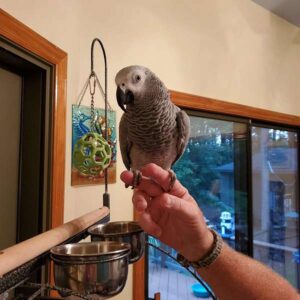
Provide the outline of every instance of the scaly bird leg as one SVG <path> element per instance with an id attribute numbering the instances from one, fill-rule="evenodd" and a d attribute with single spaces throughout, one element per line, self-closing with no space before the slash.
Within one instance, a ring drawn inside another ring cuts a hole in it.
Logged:
<path id="1" fill-rule="evenodd" d="M 132 187 L 133 189 L 139 185 L 141 181 L 142 177 L 142 173 L 138 170 L 134 170 L 133 172 L 133 176 Z"/>
<path id="2" fill-rule="evenodd" d="M 125 184 L 125 187 L 128 188 L 130 186 L 132 186 L 132 190 L 133 189 L 139 185 L 141 181 L 142 177 L 142 175 L 140 171 L 136 170 L 132 171 L 133 173 L 133 179 L 131 184 Z"/>
<path id="3" fill-rule="evenodd" d="M 135 170 L 131 172 L 133 172 L 133 179 L 131 184 L 125 184 L 126 189 L 127 188 L 130 186 L 132 186 L 132 190 L 133 189 L 139 185 L 141 181 L 142 177 L 142 175 L 140 171 L 136 170 Z M 169 176 L 170 174 L 170 179 L 169 186 L 166 190 L 165 188 L 165 192 L 169 193 L 172 189 L 175 183 L 177 178 L 175 173 L 172 169 L 168 170 Z"/>
<path id="4" fill-rule="evenodd" d="M 165 190 L 165 192 L 169 193 L 172 189 L 175 183 L 177 178 L 175 172 L 171 169 L 168 170 L 170 177 L 170 181 L 168 189 Z"/>

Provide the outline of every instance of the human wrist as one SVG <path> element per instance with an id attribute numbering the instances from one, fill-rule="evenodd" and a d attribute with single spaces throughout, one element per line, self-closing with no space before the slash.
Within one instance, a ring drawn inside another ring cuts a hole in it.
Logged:
<path id="1" fill-rule="evenodd" d="M 207 251 L 205 255 L 202 255 L 199 259 L 195 259 L 193 258 L 189 259 L 188 257 L 183 255 L 180 253 L 177 254 L 177 260 L 184 266 L 188 268 L 188 267 L 192 267 L 196 270 L 200 268 L 205 268 L 211 265 L 217 259 L 221 252 L 223 243 L 222 237 L 215 231 L 211 229 L 209 229 L 213 236 L 213 243 L 210 248 L 208 252 Z"/>
<path id="2" fill-rule="evenodd" d="M 214 236 L 212 232 L 209 228 L 205 228 L 205 231 L 201 234 L 199 238 L 195 238 L 193 242 L 189 244 L 187 248 L 182 250 L 181 253 L 184 257 L 190 261 L 196 261 L 203 258 L 204 257 L 210 252 L 213 246 L 214 242 Z"/>

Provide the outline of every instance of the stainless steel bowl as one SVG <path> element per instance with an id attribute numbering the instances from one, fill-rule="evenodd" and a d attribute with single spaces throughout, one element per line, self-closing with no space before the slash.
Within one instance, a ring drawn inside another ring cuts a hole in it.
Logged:
<path id="1" fill-rule="evenodd" d="M 54 277 L 56 286 L 72 290 L 84 295 L 92 295 L 99 296 L 104 298 L 113 296 L 119 293 L 123 290 L 127 279 L 130 248 L 130 244 L 115 242 L 105 242 L 80 243 L 74 244 L 69 244 L 57 246 L 51 249 L 51 257 L 54 262 Z"/>
<path id="2" fill-rule="evenodd" d="M 133 263 L 140 259 L 143 254 L 144 250 L 145 240 L 145 234 L 141 227 L 139 226 L 137 222 L 129 221 L 120 221 L 116 222 L 110 222 L 105 224 L 101 224 L 95 225 L 89 228 L 88 231 L 91 236 L 92 241 L 116 241 L 125 243 L 129 243 L 131 247 L 131 250 L 129 258 L 129 263 Z"/>

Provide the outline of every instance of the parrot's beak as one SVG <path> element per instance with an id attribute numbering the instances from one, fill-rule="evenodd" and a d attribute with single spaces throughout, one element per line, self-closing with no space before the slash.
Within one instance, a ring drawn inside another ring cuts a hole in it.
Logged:
<path id="1" fill-rule="evenodd" d="M 133 93 L 129 90 L 126 90 L 124 93 L 120 87 L 118 87 L 117 90 L 116 95 L 118 104 L 122 110 L 126 113 L 127 111 L 125 107 L 125 105 L 132 104 L 134 101 L 134 97 Z"/>

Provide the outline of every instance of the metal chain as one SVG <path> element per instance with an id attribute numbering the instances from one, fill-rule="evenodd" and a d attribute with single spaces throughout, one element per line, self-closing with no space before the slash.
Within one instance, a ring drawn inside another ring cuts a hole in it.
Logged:
<path id="1" fill-rule="evenodd" d="M 31 298 L 28 299 L 35 299 L 35 297 L 39 296 L 40 293 L 41 291 L 46 289 L 51 290 L 55 290 L 64 294 L 66 294 L 69 296 L 74 296 L 78 297 L 82 299 L 88 300 L 92 299 L 88 296 L 86 296 L 72 290 L 66 288 L 62 288 L 54 285 L 47 284 L 33 283 L 29 282 L 25 284 L 27 285 L 26 286 L 37 288 L 40 288 L 39 293 L 39 294 L 37 294 L 38 290 Z"/>
<path id="2" fill-rule="evenodd" d="M 96 78 L 94 73 L 92 72 L 89 79 L 89 89 L 91 98 L 90 113 L 90 130 L 91 132 L 95 132 L 95 114 L 94 101 L 94 97 L 96 89 Z M 93 81 L 91 84 L 91 80 L 93 79 Z"/>

